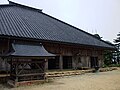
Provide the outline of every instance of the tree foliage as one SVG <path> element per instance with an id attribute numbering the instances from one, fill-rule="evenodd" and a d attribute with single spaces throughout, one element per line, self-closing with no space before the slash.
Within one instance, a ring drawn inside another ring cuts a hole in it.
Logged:
<path id="1" fill-rule="evenodd" d="M 108 66 L 110 66 L 112 64 L 120 64 L 120 31 L 118 35 L 117 33 L 117 37 L 118 38 L 114 39 L 115 45 L 117 50 L 113 52 L 114 51 L 105 51 L 104 56 L 104 64 Z M 107 42 L 109 43 L 108 40 Z"/>
<path id="2" fill-rule="evenodd" d="M 117 35 L 117 38 L 114 40 L 116 48 L 117 48 L 116 53 L 116 60 L 119 65 L 120 63 L 120 31 Z"/>
<path id="3" fill-rule="evenodd" d="M 104 64 L 108 66 L 112 64 L 113 60 L 112 62 L 113 56 L 113 52 L 108 50 L 106 52 L 105 50 L 104 57 Z"/>
<path id="4" fill-rule="evenodd" d="M 117 38 L 113 41 L 116 43 L 120 43 L 120 31 L 118 35 L 117 33 Z"/>

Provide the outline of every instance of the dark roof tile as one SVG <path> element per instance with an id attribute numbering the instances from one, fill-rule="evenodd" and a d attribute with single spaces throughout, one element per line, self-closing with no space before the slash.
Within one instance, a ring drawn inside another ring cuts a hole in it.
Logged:
<path id="1" fill-rule="evenodd" d="M 15 5 L 9 6 L 5 5 L 7 6 L 0 6 L 0 35 L 5 35 L 26 38 L 30 38 L 44 40 L 56 41 L 61 42 L 70 43 L 86 45 L 98 46 L 103 47 L 113 48 L 115 47 L 111 44 L 108 44 L 105 42 L 96 38 L 92 35 L 79 29 L 64 22 L 57 19 L 37 10 L 30 9 L 26 8 L 23 8 L 26 6 Z"/>
<path id="2" fill-rule="evenodd" d="M 14 52 L 12 52 L 8 55 L 13 56 L 29 56 L 33 57 L 31 56 L 35 57 L 44 56 L 42 57 L 47 56 L 55 56 L 55 55 L 50 53 L 46 51 L 44 47 L 41 45 L 29 45 L 23 44 L 25 45 L 21 44 L 12 44 L 12 49 L 13 47 Z"/>

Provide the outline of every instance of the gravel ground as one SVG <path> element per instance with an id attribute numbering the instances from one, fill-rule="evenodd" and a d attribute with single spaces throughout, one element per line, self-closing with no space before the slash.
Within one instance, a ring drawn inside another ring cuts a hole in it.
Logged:
<path id="1" fill-rule="evenodd" d="M 8 88 L 2 87 L 0 86 L 1 87 L 0 90 L 120 90 L 120 69 L 118 70 L 117 70 L 106 72 L 94 73 L 90 73 L 83 75 L 72 76 L 60 78 L 54 79 L 53 82 L 48 83 L 40 85 L 27 86 L 15 88 Z"/>

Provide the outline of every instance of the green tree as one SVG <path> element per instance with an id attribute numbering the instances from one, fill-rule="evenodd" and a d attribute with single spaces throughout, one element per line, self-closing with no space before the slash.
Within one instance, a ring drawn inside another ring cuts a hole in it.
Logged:
<path id="1" fill-rule="evenodd" d="M 104 52 L 104 64 L 108 66 L 112 64 L 113 60 L 112 62 L 113 56 L 113 52 L 108 50 Z"/>
<path id="2" fill-rule="evenodd" d="M 116 58 L 117 63 L 120 64 L 120 31 L 117 35 L 117 38 L 114 40 L 116 48 L 117 48 L 115 56 Z"/>

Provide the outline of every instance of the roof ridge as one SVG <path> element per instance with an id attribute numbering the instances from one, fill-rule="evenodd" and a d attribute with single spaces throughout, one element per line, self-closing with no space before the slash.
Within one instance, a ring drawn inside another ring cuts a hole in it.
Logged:
<path id="1" fill-rule="evenodd" d="M 78 27 L 72 25 L 61 20 L 54 17 L 43 12 L 41 12 L 41 13 L 54 19 L 68 25 L 71 27 L 72 27 L 79 31 L 83 31 L 82 32 L 87 34 L 98 40 L 110 45 L 114 46 L 114 44 L 110 43 L 107 42 L 101 39 L 99 39 L 93 35 L 83 30 L 78 28 Z"/>
<path id="2" fill-rule="evenodd" d="M 32 7 L 21 4 L 11 1 L 10 0 L 8 5 L 12 6 L 10 5 L 14 6 L 18 6 L 25 7 L 25 8 L 34 10 L 40 12 L 42 12 L 42 9 L 39 9 Z"/>
<path id="3" fill-rule="evenodd" d="M 15 5 L 5 4 L 0 4 L 0 8 L 2 6 L 13 6 Z"/>

